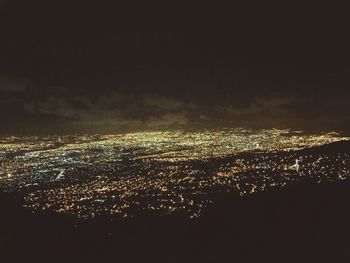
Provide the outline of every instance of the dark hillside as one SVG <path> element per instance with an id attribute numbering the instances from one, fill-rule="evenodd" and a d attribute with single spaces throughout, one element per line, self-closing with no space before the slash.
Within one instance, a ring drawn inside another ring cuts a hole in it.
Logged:
<path id="1" fill-rule="evenodd" d="M 53 215 L 39 216 L 32 216 L 20 208 L 18 201 L 3 194 L 1 198 L 1 244 L 2 256 L 20 260 L 42 260 L 53 255 L 58 262 L 84 262 L 88 261 L 123 262 L 221 262 L 227 259 L 242 261 L 246 260 L 263 259 L 267 261 L 292 262 L 313 262 L 318 261 L 335 262 L 349 257 L 350 231 L 350 215 L 348 203 L 350 199 L 350 182 L 346 181 L 341 183 L 323 184 L 299 184 L 286 189 L 259 193 L 242 198 L 232 194 L 216 196 L 216 203 L 200 220 L 188 221 L 180 217 L 147 217 L 124 221 L 111 221 L 111 218 L 99 218 L 78 223 L 71 218 Z"/>

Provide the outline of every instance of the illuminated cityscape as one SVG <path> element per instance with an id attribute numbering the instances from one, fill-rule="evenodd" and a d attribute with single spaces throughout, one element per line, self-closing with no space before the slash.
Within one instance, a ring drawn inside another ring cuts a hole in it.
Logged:
<path id="1" fill-rule="evenodd" d="M 350 212 L 350 88 L 350 1 L 139 1 L 94 1 L 0 0 L 0 263 L 15 262 L 65 262 L 210 263 L 233 262 L 349 262 Z"/>
<path id="2" fill-rule="evenodd" d="M 319 182 L 343 180 L 350 177 L 350 155 L 344 151 L 332 155 L 326 151 L 309 151 L 307 149 L 350 139 L 336 133 L 308 134 L 298 131 L 273 129 L 269 130 L 223 129 L 192 132 L 188 131 L 146 132 L 130 133 L 117 135 L 24 137 L 2 137 L 0 141 L 0 190 L 8 192 L 19 192 L 24 195 L 26 208 L 38 214 L 49 212 L 69 214 L 81 219 L 94 217 L 100 215 L 110 215 L 125 218 L 146 214 L 166 215 L 177 214 L 190 218 L 200 217 L 213 202 L 213 195 L 223 192 L 238 192 L 241 196 L 278 187 L 283 187 L 306 179 Z"/>

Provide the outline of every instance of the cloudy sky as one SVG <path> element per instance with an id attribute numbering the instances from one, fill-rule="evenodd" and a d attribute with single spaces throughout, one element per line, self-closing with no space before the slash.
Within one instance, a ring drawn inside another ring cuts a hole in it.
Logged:
<path id="1" fill-rule="evenodd" d="M 350 66 L 349 1 L 316 1 L 312 4 L 283 1 L 230 1 L 236 4 L 224 5 L 214 1 L 210 4 L 192 4 L 188 0 L 184 5 L 174 1 L 126 1 L 122 4 L 117 1 L 40 1 L 0 0 L 0 134 L 75 132 L 115 132 L 133 130 L 183 127 L 188 128 L 215 127 L 250 127 L 254 128 L 287 127 L 298 129 L 350 130 Z"/>

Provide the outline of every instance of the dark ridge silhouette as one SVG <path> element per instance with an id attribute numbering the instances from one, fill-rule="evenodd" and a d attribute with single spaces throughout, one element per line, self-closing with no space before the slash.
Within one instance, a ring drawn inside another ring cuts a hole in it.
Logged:
<path id="1" fill-rule="evenodd" d="M 350 215 L 348 207 L 350 180 L 339 183 L 319 184 L 298 184 L 285 189 L 259 193 L 241 198 L 234 194 L 218 194 L 215 198 L 215 205 L 207 210 L 202 218 L 195 220 L 188 220 L 182 217 L 164 216 L 145 216 L 141 218 L 126 220 L 104 217 L 78 222 L 72 217 L 51 214 L 35 216 L 23 210 L 16 200 L 3 194 L 1 196 L 1 257 L 17 261 L 30 262 L 54 258 L 58 262 L 85 262 L 89 261 L 118 262 L 221 262 L 225 260 L 251 261 L 255 260 L 287 262 L 311 262 L 320 261 L 335 262 L 349 258 L 348 247 L 350 236 Z"/>
<path id="2" fill-rule="evenodd" d="M 350 155 L 350 140 L 342 140 L 344 141 L 335 142 L 319 146 L 292 151 L 282 151 L 278 152 L 279 157 L 280 156 L 287 156 L 293 154 L 299 155 L 314 154 L 312 155 L 321 154 L 326 154 L 330 155 L 340 153 L 349 153 Z M 252 151 L 239 153 L 233 156 L 233 157 L 242 158 L 252 158 L 256 156 L 257 155 L 272 155 L 276 153 L 267 153 L 263 151 L 257 150 L 256 151 Z M 225 162 L 232 160 L 232 156 L 227 156 L 223 157 L 219 157 L 217 158 L 218 160 L 227 161 Z"/>
<path id="3" fill-rule="evenodd" d="M 326 153 L 330 154 L 335 153 L 350 153 L 350 141 L 348 140 L 343 140 L 341 141 L 340 141 L 324 145 L 310 148 L 300 150 L 298 151 L 313 153 Z"/>

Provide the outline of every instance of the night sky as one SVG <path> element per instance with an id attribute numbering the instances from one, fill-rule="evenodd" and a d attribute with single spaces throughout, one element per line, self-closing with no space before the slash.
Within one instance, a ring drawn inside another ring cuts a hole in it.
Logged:
<path id="1" fill-rule="evenodd" d="M 74 1 L 0 0 L 0 134 L 41 133 L 104 132 L 108 133 L 146 129 L 236 127 L 266 128 L 277 127 L 287 128 L 350 131 L 350 48 L 349 23 L 350 3 L 346 1 L 314 1 L 313 5 L 305 1 L 246 1 L 233 1 L 229 4 L 220 4 L 213 0 L 211 4 L 171 1 Z"/>

